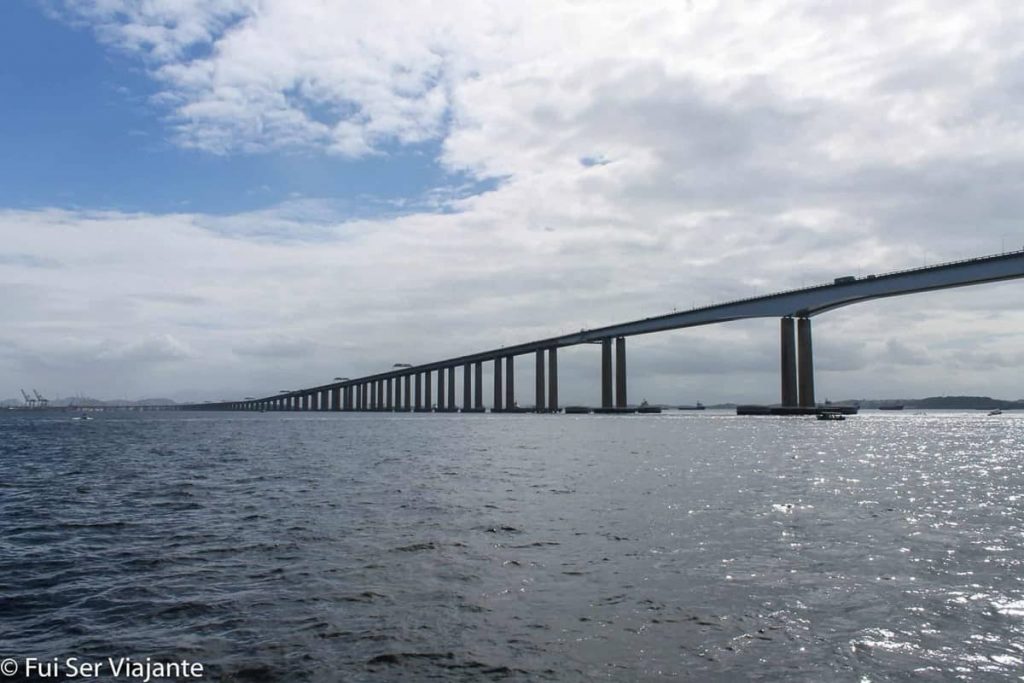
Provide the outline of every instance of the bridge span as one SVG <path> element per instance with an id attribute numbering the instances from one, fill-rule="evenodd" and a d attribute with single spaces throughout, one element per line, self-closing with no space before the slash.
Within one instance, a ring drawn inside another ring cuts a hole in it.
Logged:
<path id="1" fill-rule="evenodd" d="M 751 318 L 780 317 L 780 349 L 781 405 L 789 407 L 815 407 L 811 318 L 840 307 L 881 298 L 1015 279 L 1024 277 L 1024 250 L 1012 252 L 863 277 L 843 276 L 831 283 L 695 308 L 690 310 L 616 324 L 540 340 L 344 380 L 265 397 L 223 402 L 182 405 L 180 409 L 222 410 L 441 411 L 483 412 L 483 363 L 493 363 L 493 413 L 516 409 L 514 378 L 516 356 L 535 355 L 535 409 L 539 413 L 559 410 L 557 349 L 587 343 L 601 344 L 602 408 L 611 410 L 628 406 L 625 337 Z M 461 407 L 456 401 L 456 369 L 461 367 Z M 432 384 L 436 378 L 436 408 L 432 407 Z"/>

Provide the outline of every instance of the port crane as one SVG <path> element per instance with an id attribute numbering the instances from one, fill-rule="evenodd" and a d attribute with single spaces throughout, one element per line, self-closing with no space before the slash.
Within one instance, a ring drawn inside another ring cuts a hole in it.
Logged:
<path id="1" fill-rule="evenodd" d="M 21 393 L 25 401 L 26 405 L 30 408 L 35 407 L 36 403 L 36 399 L 33 398 L 22 389 L 21 388 Z"/>
<path id="2" fill-rule="evenodd" d="M 48 406 L 48 399 L 44 398 L 37 390 L 33 389 L 33 392 L 35 396 L 37 401 L 37 405 L 44 408 Z"/>

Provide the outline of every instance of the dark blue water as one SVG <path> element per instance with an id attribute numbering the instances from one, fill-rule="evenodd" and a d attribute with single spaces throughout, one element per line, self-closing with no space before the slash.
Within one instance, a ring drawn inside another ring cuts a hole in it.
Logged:
<path id="1" fill-rule="evenodd" d="M 0 416 L 0 657 L 190 660 L 204 663 L 207 681 L 549 680 L 996 680 L 1024 675 L 1024 416 L 865 414 L 843 422 L 683 413 L 658 416 L 107 414 L 88 422 L 24 413 Z"/>

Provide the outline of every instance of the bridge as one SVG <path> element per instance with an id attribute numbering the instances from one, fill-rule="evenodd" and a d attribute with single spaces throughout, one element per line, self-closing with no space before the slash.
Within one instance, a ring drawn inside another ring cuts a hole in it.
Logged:
<path id="1" fill-rule="evenodd" d="M 811 409 L 815 406 L 811 318 L 839 307 L 883 298 L 1009 280 L 1024 277 L 1024 250 L 1012 252 L 875 275 L 838 277 L 831 283 L 780 292 L 631 321 L 414 366 L 406 366 L 358 378 L 345 378 L 326 384 L 260 398 L 184 405 L 179 409 L 196 410 L 303 411 L 394 411 L 483 412 L 483 363 L 493 364 L 493 387 L 492 412 L 518 411 L 514 386 L 515 358 L 527 355 L 535 355 L 535 412 L 559 411 L 557 349 L 588 343 L 601 345 L 601 406 L 606 413 L 627 409 L 626 337 L 752 318 L 780 317 L 780 346 L 781 406 Z M 461 407 L 456 398 L 456 370 L 461 367 Z M 432 405 L 433 383 L 436 378 L 436 409 Z"/>

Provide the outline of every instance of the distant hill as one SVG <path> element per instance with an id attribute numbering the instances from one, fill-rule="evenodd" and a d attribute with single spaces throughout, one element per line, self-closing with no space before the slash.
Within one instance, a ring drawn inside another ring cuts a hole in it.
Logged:
<path id="1" fill-rule="evenodd" d="M 137 400 L 101 400 L 88 397 L 72 397 L 56 399 L 49 401 L 49 406 L 54 408 L 73 407 L 131 407 L 154 406 L 166 406 L 177 405 L 174 400 L 163 398 L 152 398 Z M 5 399 L 0 401 L 0 407 L 24 407 L 24 401 L 20 399 Z"/>
<path id="2" fill-rule="evenodd" d="M 1024 399 L 1013 401 L 997 399 L 985 396 L 937 396 L 918 399 L 862 399 L 854 401 L 843 401 L 843 403 L 857 403 L 863 408 L 876 408 L 882 405 L 903 404 L 906 408 L 923 409 L 985 410 L 1001 409 L 1006 410 L 1024 410 Z"/>

